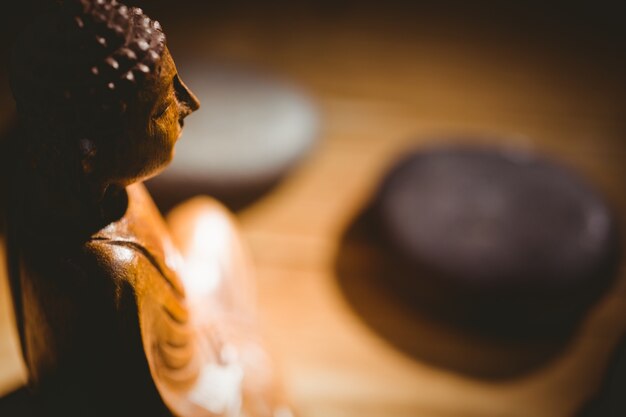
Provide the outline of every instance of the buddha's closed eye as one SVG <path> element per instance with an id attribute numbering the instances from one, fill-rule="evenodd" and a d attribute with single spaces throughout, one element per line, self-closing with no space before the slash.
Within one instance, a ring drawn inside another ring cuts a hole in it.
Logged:
<path id="1" fill-rule="evenodd" d="M 173 104 L 174 102 L 171 100 L 167 100 L 160 106 L 158 111 L 154 113 L 153 119 L 158 119 L 162 117 Z"/>

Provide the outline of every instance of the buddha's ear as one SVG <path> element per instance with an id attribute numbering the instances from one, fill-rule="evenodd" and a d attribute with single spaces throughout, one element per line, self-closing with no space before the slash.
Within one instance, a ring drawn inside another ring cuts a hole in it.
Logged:
<path id="1" fill-rule="evenodd" d="M 79 140 L 79 151 L 81 167 L 84 174 L 87 175 L 91 174 L 95 168 L 95 161 L 97 153 L 97 148 L 94 140 L 86 138 L 84 138 Z"/>

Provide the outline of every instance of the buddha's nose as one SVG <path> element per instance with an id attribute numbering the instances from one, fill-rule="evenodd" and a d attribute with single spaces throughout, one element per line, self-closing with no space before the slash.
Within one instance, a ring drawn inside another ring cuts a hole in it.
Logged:
<path id="1" fill-rule="evenodd" d="M 199 109 L 200 103 L 198 99 L 195 95 L 184 83 L 177 75 L 175 81 L 175 86 L 178 100 L 189 110 L 185 116 Z"/>

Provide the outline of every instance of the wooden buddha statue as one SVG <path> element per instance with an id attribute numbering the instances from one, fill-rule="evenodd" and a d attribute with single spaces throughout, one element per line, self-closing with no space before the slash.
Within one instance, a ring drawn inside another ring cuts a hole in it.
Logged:
<path id="1" fill-rule="evenodd" d="M 179 78 L 160 26 L 136 8 L 129 8 L 112 0 L 69 0 L 32 24 L 17 43 L 12 61 L 12 86 L 23 132 L 13 145 L 15 154 L 8 211 L 8 244 L 10 275 L 19 334 L 35 402 L 49 415 L 78 416 L 290 416 L 277 386 L 270 361 L 260 343 L 255 327 L 249 263 L 229 213 L 210 198 L 197 198 L 175 209 L 164 222 L 141 182 L 162 170 L 169 162 L 183 126 L 183 119 L 199 107 L 198 101 Z"/>

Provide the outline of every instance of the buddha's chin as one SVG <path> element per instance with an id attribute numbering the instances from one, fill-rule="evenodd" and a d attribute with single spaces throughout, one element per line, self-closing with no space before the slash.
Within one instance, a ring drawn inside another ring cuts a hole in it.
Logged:
<path id="1" fill-rule="evenodd" d="M 162 153 L 158 161 L 153 164 L 150 168 L 146 170 L 145 174 L 142 179 L 142 182 L 159 175 L 170 165 L 175 155 L 175 147 L 173 144 L 167 153 Z"/>
<path id="2" fill-rule="evenodd" d="M 140 182 L 144 182 L 159 175 L 168 167 L 171 162 L 171 157 L 170 160 L 164 163 L 158 167 L 148 173 L 142 177 L 141 176 Z"/>

